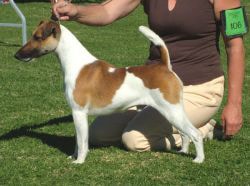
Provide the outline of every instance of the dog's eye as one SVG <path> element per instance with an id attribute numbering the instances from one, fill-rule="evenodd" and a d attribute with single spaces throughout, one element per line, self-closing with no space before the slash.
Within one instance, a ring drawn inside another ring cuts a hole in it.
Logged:
<path id="1" fill-rule="evenodd" d="M 42 36 L 36 35 L 34 35 L 33 38 L 34 40 L 38 41 L 42 40 Z"/>

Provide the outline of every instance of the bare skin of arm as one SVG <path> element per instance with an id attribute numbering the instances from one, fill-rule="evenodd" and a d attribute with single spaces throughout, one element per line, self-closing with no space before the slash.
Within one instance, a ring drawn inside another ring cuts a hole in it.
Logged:
<path id="1" fill-rule="evenodd" d="M 245 64 L 245 54 L 243 40 L 241 37 L 238 37 L 233 39 L 229 39 L 225 37 L 224 38 L 225 47 L 227 55 L 228 75 L 228 93 L 227 102 L 223 110 L 221 117 L 224 131 L 226 136 L 232 136 L 239 132 L 242 126 L 243 121 L 242 110 L 242 91 L 244 78 Z M 228 9 L 235 8 L 240 6 L 240 0 L 211 0 L 213 4 L 216 17 L 219 22 L 220 18 L 220 11 Z"/>
<path id="2" fill-rule="evenodd" d="M 58 2 L 54 4 L 53 3 L 52 14 L 53 14 L 60 20 L 73 20 L 83 24 L 95 26 L 100 26 L 107 25 L 121 18 L 126 16 L 131 12 L 140 4 L 140 0 L 108 0 L 101 4 L 92 4 L 84 6 L 76 5 L 69 2 L 66 2 L 62 0 L 58 0 Z M 52 4 L 54 1 L 56 0 L 52 0 Z"/>

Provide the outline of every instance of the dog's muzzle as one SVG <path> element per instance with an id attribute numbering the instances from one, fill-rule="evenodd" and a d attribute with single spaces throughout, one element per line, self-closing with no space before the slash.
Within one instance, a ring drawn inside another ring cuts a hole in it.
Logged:
<path id="1" fill-rule="evenodd" d="M 28 62 L 32 60 L 32 58 L 28 57 L 26 57 L 22 56 L 18 51 L 14 56 L 16 59 L 24 62 Z"/>

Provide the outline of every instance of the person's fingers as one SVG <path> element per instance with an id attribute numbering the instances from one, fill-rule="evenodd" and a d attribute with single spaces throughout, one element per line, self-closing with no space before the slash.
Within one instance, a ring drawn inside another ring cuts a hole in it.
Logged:
<path id="1" fill-rule="evenodd" d="M 225 132 L 226 135 L 228 136 L 232 136 L 238 133 L 240 130 L 242 126 L 242 124 L 240 123 L 229 123 L 228 125 L 227 123 L 227 128 Z"/>
<path id="2" fill-rule="evenodd" d="M 57 6 L 54 5 L 52 8 L 52 15 L 53 15 L 58 18 L 60 17 L 57 11 Z"/>
<path id="3" fill-rule="evenodd" d="M 226 131 L 226 123 L 224 115 L 222 115 L 221 118 L 222 125 L 223 133 Z"/>
<path id="4" fill-rule="evenodd" d="M 60 17 L 60 15 L 65 13 L 66 9 L 65 8 L 68 4 L 68 2 L 62 1 L 59 2 L 55 4 L 54 5 L 52 8 L 52 14 L 54 14 L 58 19 L 62 19 Z"/>
<path id="5" fill-rule="evenodd" d="M 65 21 L 69 20 L 69 16 L 62 16 L 61 15 L 60 20 Z"/>
<path id="6" fill-rule="evenodd" d="M 54 4 L 60 2 L 65 2 L 63 1 L 71 2 L 71 0 L 51 0 L 51 3 Z"/>

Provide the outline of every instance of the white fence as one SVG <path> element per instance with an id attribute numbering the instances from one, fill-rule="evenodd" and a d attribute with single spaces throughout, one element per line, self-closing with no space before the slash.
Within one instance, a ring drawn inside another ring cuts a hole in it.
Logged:
<path id="1" fill-rule="evenodd" d="M 26 19 L 25 17 L 14 1 L 15 0 L 0 0 L 0 7 L 1 5 L 3 6 L 7 6 L 5 5 L 10 4 L 11 6 L 19 17 L 21 18 L 21 22 L 22 22 L 21 24 L 15 23 L 0 23 L 0 27 L 11 27 L 22 28 L 22 44 L 24 45 L 27 41 L 27 34 Z"/>

